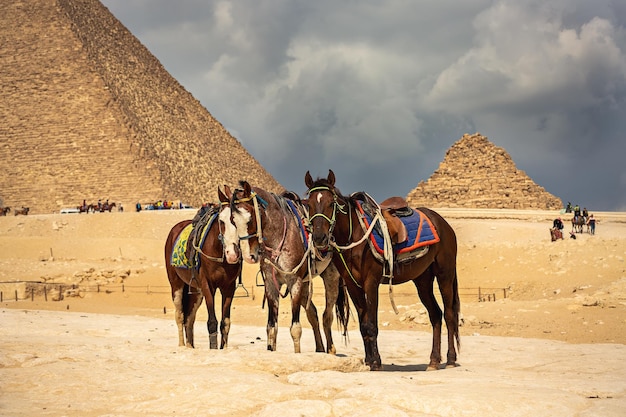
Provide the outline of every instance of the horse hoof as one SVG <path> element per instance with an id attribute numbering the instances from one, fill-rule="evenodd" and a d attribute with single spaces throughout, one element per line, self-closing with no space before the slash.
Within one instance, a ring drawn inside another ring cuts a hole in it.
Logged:
<path id="1" fill-rule="evenodd" d="M 381 371 L 383 370 L 383 366 L 380 364 L 370 364 L 369 367 L 370 367 L 370 371 Z"/>
<path id="2" fill-rule="evenodd" d="M 437 364 L 431 364 L 427 367 L 426 371 L 435 371 L 439 370 L 439 365 Z"/>
<path id="3" fill-rule="evenodd" d="M 447 363 L 445 367 L 446 369 L 458 367 L 459 365 L 455 362 L 450 362 L 452 363 Z"/>

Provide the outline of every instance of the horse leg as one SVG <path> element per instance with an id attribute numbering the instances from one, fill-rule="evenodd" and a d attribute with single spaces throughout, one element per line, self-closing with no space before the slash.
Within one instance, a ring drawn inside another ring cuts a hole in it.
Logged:
<path id="1" fill-rule="evenodd" d="M 324 352 L 325 350 L 321 335 L 317 310 L 315 306 L 312 301 L 312 299 L 309 303 L 310 290 L 309 289 L 309 282 L 304 282 L 302 289 L 300 300 L 300 304 L 305 310 L 308 320 L 311 325 L 314 335 L 315 342 L 316 348 L 316 352 Z"/>
<path id="2" fill-rule="evenodd" d="M 361 297 L 359 297 L 360 309 L 357 307 L 359 314 L 360 330 L 364 345 L 365 353 L 365 365 L 369 366 L 371 371 L 375 371 L 382 370 L 382 363 L 377 344 L 378 328 L 377 322 L 378 318 L 378 281 L 370 276 L 366 280 Z"/>
<path id="3" fill-rule="evenodd" d="M 230 313 L 235 290 L 236 288 L 236 283 L 237 282 L 233 281 L 224 292 L 224 289 L 221 289 L 222 299 L 222 318 L 220 322 L 220 330 L 221 336 L 220 349 L 226 348 L 228 344 L 228 338 L 231 324 Z"/>
<path id="4" fill-rule="evenodd" d="M 267 350 L 272 351 L 276 351 L 277 337 L 277 323 L 279 307 L 279 297 L 278 290 L 273 287 L 272 283 L 265 281 L 265 297 L 267 302 L 268 312 L 268 318 L 266 331 L 267 333 Z"/>
<path id="5" fill-rule="evenodd" d="M 186 343 L 187 347 L 195 348 L 194 337 L 194 326 L 197 312 L 201 305 L 203 300 L 202 294 L 193 290 L 190 293 L 188 285 L 184 287 L 182 296 L 185 301 L 183 303 L 185 311 L 184 316 L 184 322 L 187 342 Z"/>
<path id="6" fill-rule="evenodd" d="M 456 362 L 457 358 L 456 345 L 460 348 L 459 325 L 460 301 L 458 291 L 458 280 L 456 270 L 452 271 L 444 271 L 437 273 L 437 280 L 444 306 L 444 317 L 446 324 L 448 335 L 448 346 L 446 368 L 454 367 L 458 366 Z"/>
<path id="7" fill-rule="evenodd" d="M 326 303 L 322 321 L 327 345 L 327 353 L 335 355 L 336 353 L 336 348 L 333 341 L 332 334 L 332 326 L 334 318 L 333 311 L 338 299 L 339 289 L 339 274 L 332 262 L 320 276 L 322 277 L 325 289 L 325 297 Z"/>
<path id="8" fill-rule="evenodd" d="M 217 339 L 218 337 L 218 321 L 215 313 L 214 298 L 216 290 L 215 288 L 209 288 L 206 275 L 204 274 L 199 274 L 199 278 L 201 283 L 202 288 L 202 292 L 204 296 L 208 315 L 207 326 L 208 331 L 209 335 L 209 341 L 210 349 L 217 349 L 218 345 Z"/>
<path id="9" fill-rule="evenodd" d="M 175 321 L 177 325 L 178 330 L 178 334 L 179 346 L 185 346 L 184 327 L 183 299 L 183 292 L 184 290 L 182 286 L 181 288 L 172 289 L 172 299 L 174 304 L 175 310 Z"/>
<path id="10" fill-rule="evenodd" d="M 433 290 L 434 278 L 433 272 L 429 268 L 413 281 L 417 289 L 419 297 L 422 303 L 427 309 L 433 332 L 432 347 L 430 357 L 430 361 L 427 370 L 438 370 L 441 362 L 441 338 L 442 316 L 442 312 L 435 298 Z"/>
<path id="11" fill-rule="evenodd" d="M 302 279 L 298 277 L 292 277 L 293 283 L 292 281 L 290 291 L 291 297 L 292 319 L 290 328 L 290 332 L 294 345 L 294 353 L 301 353 L 301 343 L 302 329 L 300 321 L 300 307 L 302 300 Z M 321 343 L 321 335 L 319 335 L 319 323 L 317 323 L 318 335 Z M 315 310 L 315 321 L 317 321 L 317 313 Z"/>

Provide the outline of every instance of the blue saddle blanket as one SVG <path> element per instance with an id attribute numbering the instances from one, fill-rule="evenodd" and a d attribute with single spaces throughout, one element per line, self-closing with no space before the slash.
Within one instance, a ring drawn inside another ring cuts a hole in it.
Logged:
<path id="1" fill-rule="evenodd" d="M 407 229 L 408 239 L 404 242 L 393 245 L 394 254 L 409 253 L 419 248 L 437 243 L 440 239 L 435 227 L 427 216 L 422 212 L 416 209 L 412 209 L 412 215 L 400 217 L 399 218 Z M 375 227 L 370 237 L 371 240 L 378 253 L 384 254 L 384 239 L 379 229 Z M 357 200 L 357 205 L 359 210 L 364 216 L 366 227 L 370 226 L 372 218 L 371 214 L 364 211 L 361 204 Z"/>

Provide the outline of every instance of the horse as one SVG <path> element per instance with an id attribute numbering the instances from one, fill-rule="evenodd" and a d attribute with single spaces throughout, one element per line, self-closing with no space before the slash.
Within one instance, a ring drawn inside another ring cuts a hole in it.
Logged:
<path id="1" fill-rule="evenodd" d="M 222 244 L 221 236 L 235 235 L 236 231 L 229 221 L 218 221 L 214 218 L 223 215 L 216 209 L 200 210 L 196 220 L 198 225 L 206 223 L 201 218 L 211 222 L 205 238 L 196 249 L 199 259 L 199 266 L 181 267 L 172 265 L 172 257 L 176 242 L 187 226 L 195 222 L 191 220 L 183 220 L 172 227 L 165 242 L 165 266 L 171 288 L 171 294 L 175 309 L 175 320 L 178 327 L 179 346 L 195 347 L 193 329 L 196 313 L 204 297 L 208 315 L 207 327 L 209 335 L 209 344 L 211 349 L 217 349 L 218 323 L 215 311 L 214 298 L 217 289 L 220 290 L 222 301 L 221 311 L 222 315 L 219 325 L 221 336 L 219 348 L 223 349 L 227 347 L 231 321 L 230 312 L 237 281 L 243 271 L 239 247 L 228 247 Z M 218 188 L 218 195 L 228 203 L 228 199 Z M 194 244 L 195 239 L 189 238 L 187 246 Z M 189 247 L 185 256 L 192 256 Z M 190 236 L 195 236 L 193 230 Z"/>
<path id="2" fill-rule="evenodd" d="M 328 258 L 325 264 L 311 259 L 310 243 L 301 227 L 303 220 L 307 217 L 303 212 L 304 206 L 296 194 L 288 192 L 279 196 L 257 187 L 253 187 L 246 181 L 240 181 L 241 188 L 231 195 L 231 220 L 236 227 L 244 261 L 251 263 L 259 263 L 264 282 L 265 298 L 268 303 L 267 350 L 276 351 L 277 327 L 280 298 L 291 294 L 291 320 L 290 333 L 293 340 L 295 353 L 301 353 L 300 341 L 302 332 L 300 321 L 300 306 L 304 308 L 314 333 L 316 352 L 337 353 L 332 337 L 333 307 L 335 307 L 338 320 L 346 332 L 349 315 L 347 297 L 339 280 L 339 274 Z M 322 319 L 326 343 L 326 349 L 322 341 L 316 307 L 310 299 L 312 292 L 312 278 L 318 274 L 322 277 L 325 289 L 326 305 Z M 286 286 L 285 293 L 281 294 L 282 285 Z M 225 237 L 225 243 L 230 241 Z"/>
<path id="3" fill-rule="evenodd" d="M 585 218 L 581 216 L 576 217 L 576 216 L 571 219 L 572 227 L 572 231 L 576 233 L 583 233 L 583 227 L 586 223 Z"/>
<path id="4" fill-rule="evenodd" d="M 14 210 L 14 214 L 15 216 L 20 215 L 28 215 L 29 209 L 28 207 L 23 207 L 20 209 L 16 209 Z"/>
<path id="5" fill-rule="evenodd" d="M 116 203 L 104 203 L 99 206 L 96 204 L 92 204 L 88 206 L 95 212 L 104 212 L 106 211 L 111 212 L 112 208 L 116 206 Z"/>
<path id="6" fill-rule="evenodd" d="M 371 228 L 359 227 L 362 214 L 357 208 L 357 200 L 355 195 L 344 197 L 335 186 L 335 174 L 330 170 L 327 178 L 319 178 L 314 181 L 308 171 L 305 176 L 305 183 L 307 187 L 309 219 L 313 244 L 320 250 L 334 248 L 333 261 L 346 284 L 348 292 L 357 310 L 361 335 L 364 343 L 365 363 L 373 371 L 383 369 L 377 343 L 378 329 L 378 296 L 380 283 L 389 283 L 390 298 L 393 294 L 391 285 L 412 281 L 416 287 L 420 299 L 428 311 L 433 331 L 433 341 L 428 370 L 440 369 L 441 359 L 442 312 L 434 296 L 433 288 L 436 277 L 444 305 L 444 315 L 448 333 L 448 346 L 446 367 L 457 367 L 457 347 L 460 351 L 459 321 L 460 303 L 456 265 L 457 247 L 456 235 L 451 226 L 435 211 L 425 208 L 418 208 L 430 221 L 439 235 L 439 241 L 430 245 L 426 253 L 416 258 L 406 258 L 401 261 L 393 254 L 391 260 L 387 255 L 381 262 L 370 247 Z M 391 201 L 388 215 L 405 205 L 404 209 L 410 210 L 406 204 L 399 204 L 400 196 Z M 386 224 L 377 215 L 372 222 L 372 227 L 376 221 L 381 227 Z M 390 229 L 398 230 L 402 227 L 392 223 Z"/>
<path id="7" fill-rule="evenodd" d="M 0 207 L 0 216 L 6 216 L 9 211 L 10 213 L 10 207 Z"/>

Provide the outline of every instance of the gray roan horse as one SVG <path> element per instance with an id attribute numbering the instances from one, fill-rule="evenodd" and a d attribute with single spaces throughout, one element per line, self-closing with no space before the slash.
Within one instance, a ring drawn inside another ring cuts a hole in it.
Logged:
<path id="1" fill-rule="evenodd" d="M 202 244 L 198 249 L 199 263 L 199 269 L 193 272 L 194 264 L 190 267 L 177 267 L 172 265 L 172 255 L 177 239 L 186 227 L 191 224 L 193 220 L 187 220 L 177 223 L 171 230 L 167 238 L 165 246 L 165 265 L 171 287 L 172 298 L 175 308 L 175 320 L 178 326 L 179 346 L 194 347 L 194 337 L 193 328 L 197 311 L 204 297 L 208 313 L 207 325 L 211 350 L 217 348 L 218 325 L 214 304 L 214 297 L 217 289 L 221 291 L 222 305 L 222 316 L 219 327 L 221 332 L 220 350 L 227 347 L 230 327 L 230 310 L 236 287 L 236 282 L 241 272 L 242 267 L 239 247 L 223 245 L 220 236 L 226 236 L 231 235 L 231 241 L 236 234 L 236 230 L 227 217 L 224 221 L 218 221 L 214 219 Z M 217 209 L 211 207 L 205 213 L 199 212 L 199 224 L 206 223 L 201 220 L 205 216 L 218 216 Z M 221 207 L 227 207 L 229 200 L 218 188 L 218 193 L 221 201 L 226 203 Z M 193 237 L 193 231 L 188 243 L 186 257 L 190 256 Z M 229 215 L 230 211 L 225 214 Z"/>
<path id="2" fill-rule="evenodd" d="M 243 259 L 250 263 L 260 262 L 260 270 L 264 279 L 265 296 L 268 303 L 267 350 L 276 351 L 277 325 L 279 306 L 279 299 L 290 294 L 292 317 L 290 332 L 296 353 L 301 352 L 300 343 L 302 331 L 300 321 L 300 306 L 304 307 L 309 321 L 314 332 L 316 351 L 335 354 L 336 350 L 332 337 L 333 310 L 335 306 L 338 319 L 345 333 L 349 316 L 347 298 L 343 289 L 340 285 L 339 274 L 328 258 L 326 265 L 322 265 L 311 258 L 311 251 L 307 250 L 308 239 L 303 236 L 303 230 L 300 226 L 306 215 L 302 212 L 303 206 L 295 193 L 285 193 L 279 196 L 256 187 L 252 188 L 248 182 L 240 181 L 241 188 L 231 195 L 231 218 L 237 229 Z M 311 299 L 312 293 L 312 279 L 317 273 L 322 277 L 325 289 L 326 307 L 323 316 L 323 325 L 327 345 L 325 350 L 320 333 L 317 311 Z M 282 286 L 286 286 L 285 292 L 281 294 Z M 231 243 L 225 238 L 225 244 Z"/>
<path id="3" fill-rule="evenodd" d="M 434 211 L 424 208 L 418 209 L 428 217 L 438 233 L 440 241 L 429 246 L 428 252 L 420 257 L 399 262 L 394 254 L 393 275 L 384 277 L 384 265 L 374 255 L 368 243 L 368 231 L 361 227 L 355 198 L 342 196 L 335 186 L 335 174 L 330 170 L 328 177 L 314 181 L 308 171 L 305 176 L 305 183 L 308 188 L 308 211 L 313 243 L 320 249 L 335 248 L 333 260 L 347 286 L 348 291 L 357 311 L 365 352 L 365 363 L 372 370 L 380 370 L 382 366 L 377 344 L 378 328 L 378 303 L 379 285 L 384 282 L 396 284 L 412 281 L 416 287 L 420 299 L 428 311 L 433 330 L 433 342 L 428 369 L 439 369 L 441 358 L 442 313 L 433 293 L 433 284 L 436 276 L 443 301 L 445 320 L 448 332 L 448 349 L 446 366 L 456 366 L 457 353 L 455 348 L 460 342 L 458 326 L 460 307 L 456 266 L 457 245 L 455 233 L 449 224 Z"/>

